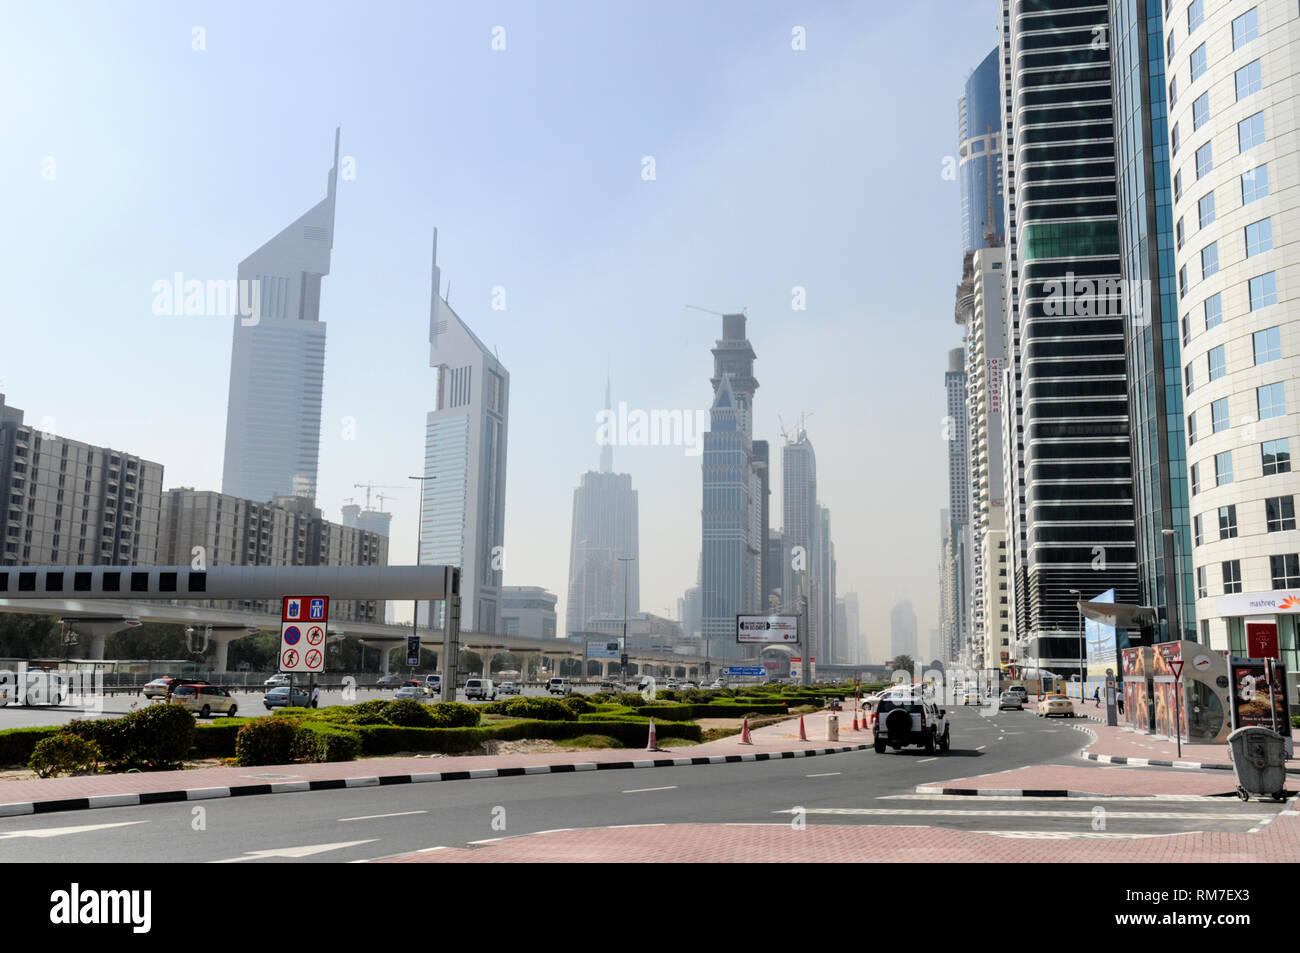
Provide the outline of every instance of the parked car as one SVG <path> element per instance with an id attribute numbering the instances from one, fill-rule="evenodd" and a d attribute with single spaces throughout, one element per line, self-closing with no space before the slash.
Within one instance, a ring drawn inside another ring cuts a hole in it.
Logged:
<path id="1" fill-rule="evenodd" d="M 387 674 L 380 677 L 376 682 L 374 687 L 378 689 L 398 688 L 402 684 L 402 679 L 400 675 L 392 674 Z"/>
<path id="2" fill-rule="evenodd" d="M 999 704 L 999 710 L 1007 709 L 1024 710 L 1024 700 L 1019 693 L 1008 691 L 1001 694 Z"/>
<path id="3" fill-rule="evenodd" d="M 264 682 L 264 687 L 270 688 L 290 684 L 290 675 L 281 673 L 273 675 Z"/>
<path id="4" fill-rule="evenodd" d="M 498 693 L 502 695 L 519 695 L 521 691 L 520 687 L 514 682 L 507 681 L 500 684 L 497 689 Z"/>
<path id="5" fill-rule="evenodd" d="M 477 699 L 491 701 L 496 699 L 496 689 L 492 679 L 476 677 L 468 679 L 465 686 L 466 700 Z"/>
<path id="6" fill-rule="evenodd" d="M 406 684 L 397 689 L 394 695 L 394 700 L 414 700 L 423 703 L 428 696 L 424 690 L 420 685 Z"/>
<path id="7" fill-rule="evenodd" d="M 267 710 L 277 707 L 308 707 L 310 700 L 309 692 L 305 689 L 301 689 L 295 686 L 293 690 L 292 704 L 290 705 L 289 696 L 290 688 L 287 684 L 273 688 L 266 692 L 263 703 Z"/>
<path id="8" fill-rule="evenodd" d="M 1037 714 L 1041 717 L 1050 717 L 1055 716 L 1075 718 L 1075 711 L 1071 700 L 1063 694 L 1048 694 L 1037 705 Z"/>
<path id="9" fill-rule="evenodd" d="M 572 685 L 567 678 L 551 678 L 547 684 L 547 689 L 550 694 L 559 695 L 567 695 L 571 694 L 573 690 Z"/>
<path id="10" fill-rule="evenodd" d="M 235 717 L 238 707 L 226 688 L 204 684 L 186 684 L 175 687 L 171 694 L 172 701 L 183 705 L 188 711 L 195 712 L 202 718 L 210 717 L 213 711 L 223 712 L 230 717 Z"/>
<path id="11" fill-rule="evenodd" d="M 694 690 L 698 689 L 698 686 L 696 682 L 688 680 L 684 680 L 677 684 L 676 688 L 681 691 Z"/>

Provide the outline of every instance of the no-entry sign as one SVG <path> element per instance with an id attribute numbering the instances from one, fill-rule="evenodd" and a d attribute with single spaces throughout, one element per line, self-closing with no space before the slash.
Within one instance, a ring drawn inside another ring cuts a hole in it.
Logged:
<path id="1" fill-rule="evenodd" d="M 288 596 L 283 598 L 282 613 L 282 636 L 279 657 L 279 672 L 317 674 L 324 671 L 324 646 L 328 617 L 329 596 Z"/>

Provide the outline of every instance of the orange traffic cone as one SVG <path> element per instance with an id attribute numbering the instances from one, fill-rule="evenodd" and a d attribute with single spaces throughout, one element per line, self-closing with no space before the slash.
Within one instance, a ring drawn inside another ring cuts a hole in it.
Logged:
<path id="1" fill-rule="evenodd" d="M 800 735 L 800 741 L 808 741 L 804 722 L 804 718 L 801 714 L 799 723 Z"/>
<path id="2" fill-rule="evenodd" d="M 852 726 L 852 730 L 856 732 L 860 730 L 858 716 L 858 710 L 855 706 L 854 710 L 854 714 Z"/>
<path id="3" fill-rule="evenodd" d="M 753 744 L 747 717 L 744 717 L 742 724 L 740 744 Z"/>
<path id="4" fill-rule="evenodd" d="M 657 751 L 661 750 L 657 744 L 657 734 L 652 716 L 649 722 L 649 733 L 647 751 Z"/>

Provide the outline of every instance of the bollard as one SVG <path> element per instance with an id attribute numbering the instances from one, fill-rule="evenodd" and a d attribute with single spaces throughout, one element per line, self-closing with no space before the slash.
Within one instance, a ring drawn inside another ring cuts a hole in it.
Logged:
<path id="1" fill-rule="evenodd" d="M 838 717 L 835 713 L 828 714 L 826 725 L 826 740 L 831 741 L 839 741 L 839 730 Z"/>

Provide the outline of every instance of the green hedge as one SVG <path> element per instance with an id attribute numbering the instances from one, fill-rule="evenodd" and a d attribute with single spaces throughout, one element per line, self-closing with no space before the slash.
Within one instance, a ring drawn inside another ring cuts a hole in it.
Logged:
<path id="1" fill-rule="evenodd" d="M 0 765 L 9 766 L 24 766 L 28 764 L 37 744 L 41 741 L 60 732 L 60 726 L 44 726 L 42 727 L 19 728 L 0 731 Z"/>
<path id="2" fill-rule="evenodd" d="M 287 764 L 292 760 L 294 741 L 297 731 L 298 722 L 290 719 L 280 718 L 257 718 L 251 720 L 240 729 L 236 737 L 234 755 L 239 765 Z"/>
<path id="3" fill-rule="evenodd" d="M 648 722 L 586 720 L 576 721 L 533 721 L 475 728 L 433 729 L 362 726 L 355 730 L 361 736 L 362 752 L 367 755 L 389 755 L 404 751 L 455 754 L 474 750 L 487 740 L 523 740 L 528 739 L 563 740 L 589 734 L 599 734 L 615 738 L 628 747 L 644 747 L 648 740 Z M 699 726 L 693 723 L 656 722 L 656 734 L 698 741 L 702 738 Z"/>
<path id="4" fill-rule="evenodd" d="M 293 741 L 292 752 L 295 760 L 311 762 L 334 762 L 355 760 L 361 751 L 362 745 L 361 737 L 357 730 L 347 730 L 325 723 L 303 722 L 298 725 Z"/>
<path id="5" fill-rule="evenodd" d="M 192 755 L 197 758 L 223 758 L 232 756 L 235 750 L 236 738 L 239 731 L 251 719 L 225 718 L 216 720 L 210 725 L 198 725 Z"/>
<path id="6" fill-rule="evenodd" d="M 745 715 L 780 715 L 788 710 L 778 703 L 742 702 L 733 704 L 725 703 L 660 705 L 644 705 L 635 710 L 639 715 L 658 719 L 669 718 L 676 720 L 691 720 L 701 718 L 739 718 Z"/>

